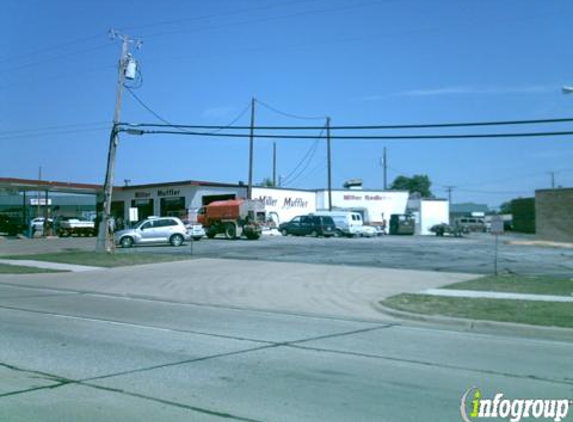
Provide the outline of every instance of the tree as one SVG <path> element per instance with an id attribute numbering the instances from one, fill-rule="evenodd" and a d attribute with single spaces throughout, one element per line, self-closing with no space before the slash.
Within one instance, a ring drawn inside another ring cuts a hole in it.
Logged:
<path id="1" fill-rule="evenodd" d="M 500 213 L 503 214 L 511 214 L 512 212 L 511 201 L 506 201 L 501 204 L 499 208 L 500 208 Z"/>
<path id="2" fill-rule="evenodd" d="M 271 179 L 272 178 L 266 177 L 268 178 L 264 178 L 259 185 L 259 186 L 264 187 L 276 187 Z"/>
<path id="3" fill-rule="evenodd" d="M 414 175 L 411 177 L 401 176 L 396 177 L 390 187 L 391 190 L 404 190 L 410 192 L 411 194 L 416 193 L 420 194 L 422 197 L 429 198 L 433 197 L 432 193 L 430 189 L 431 185 L 431 181 L 427 175 Z"/>

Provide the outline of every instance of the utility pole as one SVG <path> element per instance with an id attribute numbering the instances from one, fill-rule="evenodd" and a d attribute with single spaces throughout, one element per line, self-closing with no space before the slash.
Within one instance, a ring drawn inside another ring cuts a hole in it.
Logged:
<path id="1" fill-rule="evenodd" d="M 37 198 L 37 206 L 36 217 L 40 217 L 40 207 L 41 197 L 41 193 L 38 185 Z M 42 180 L 42 166 L 39 166 L 39 172 L 38 181 L 41 182 Z"/>
<path id="2" fill-rule="evenodd" d="M 387 149 L 388 148 L 384 147 L 383 154 L 383 173 L 384 177 L 383 182 L 384 182 L 383 187 L 384 185 L 384 190 L 387 190 Z"/>
<path id="3" fill-rule="evenodd" d="M 273 142 L 273 168 L 272 181 L 273 187 L 276 187 L 276 157 L 276 142 Z"/>
<path id="4" fill-rule="evenodd" d="M 551 171 L 547 173 L 551 176 L 551 188 L 554 189 L 555 189 L 555 171 Z"/>
<path id="5" fill-rule="evenodd" d="M 253 174 L 253 164 L 254 136 L 255 114 L 255 104 L 256 100 L 253 96 L 251 104 L 251 119 L 250 126 L 249 149 L 249 167 L 248 188 L 247 197 L 249 200 L 252 199 Z"/>
<path id="6" fill-rule="evenodd" d="M 455 187 L 456 186 L 446 186 L 446 190 L 448 193 L 448 200 L 451 207 L 452 199 L 452 192 Z"/>
<path id="7" fill-rule="evenodd" d="M 113 252 L 115 246 L 112 235 L 111 218 L 111 207 L 113 186 L 115 167 L 116 149 L 119 141 L 117 127 L 120 120 L 121 112 L 123 89 L 126 77 L 126 70 L 130 61 L 129 48 L 129 43 L 136 42 L 136 49 L 141 45 L 140 41 L 131 40 L 128 35 L 118 33 L 114 30 L 110 30 L 110 35 L 112 39 L 118 38 L 122 40 L 122 48 L 118 68 L 118 78 L 117 83 L 115 109 L 112 129 L 110 134 L 106 173 L 104 185 L 104 190 L 103 217 L 100 222 L 96 251 L 99 252 L 107 251 L 109 253 Z"/>
<path id="8" fill-rule="evenodd" d="M 327 117 L 326 121 L 327 143 L 327 156 L 328 178 L 328 196 L 329 200 L 328 201 L 329 211 L 332 211 L 332 190 L 331 167 L 331 148 L 330 125 L 330 117 Z"/>

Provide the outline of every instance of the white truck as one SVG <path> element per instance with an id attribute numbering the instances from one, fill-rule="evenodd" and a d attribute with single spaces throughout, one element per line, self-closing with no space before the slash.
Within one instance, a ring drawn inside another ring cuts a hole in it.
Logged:
<path id="1" fill-rule="evenodd" d="M 57 232 L 58 236 L 62 237 L 66 237 L 75 235 L 80 236 L 95 236 L 95 223 L 91 221 L 85 221 L 77 219 L 72 218 L 68 219 L 63 219 L 58 222 Z"/>
<path id="2" fill-rule="evenodd" d="M 331 216 L 336 226 L 337 234 L 340 236 L 346 236 L 351 237 L 363 235 L 363 221 L 362 216 L 360 213 L 349 211 L 318 211 L 312 214 L 319 216 Z"/>

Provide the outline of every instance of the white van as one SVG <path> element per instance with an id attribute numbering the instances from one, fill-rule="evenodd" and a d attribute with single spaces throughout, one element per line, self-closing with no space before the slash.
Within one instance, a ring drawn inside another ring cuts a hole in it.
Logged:
<path id="1" fill-rule="evenodd" d="M 338 234 L 351 237 L 362 235 L 363 220 L 361 214 L 357 212 L 345 211 L 319 211 L 314 213 L 314 215 L 321 216 L 330 216 L 334 221 Z"/>

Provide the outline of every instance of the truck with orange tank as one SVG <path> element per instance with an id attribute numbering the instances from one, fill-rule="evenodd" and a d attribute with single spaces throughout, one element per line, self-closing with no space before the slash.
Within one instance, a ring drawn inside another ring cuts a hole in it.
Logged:
<path id="1" fill-rule="evenodd" d="M 224 234 L 227 239 L 235 239 L 244 236 L 248 239 L 257 239 L 261 236 L 262 228 L 257 221 L 257 215 L 264 212 L 264 205 L 257 201 L 242 199 L 233 199 L 229 200 L 215 201 L 199 209 L 197 217 L 198 222 L 204 226 L 208 238 L 213 238 L 219 234 Z"/>

